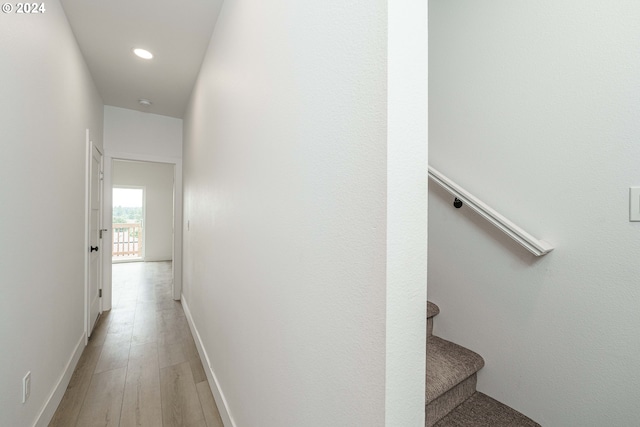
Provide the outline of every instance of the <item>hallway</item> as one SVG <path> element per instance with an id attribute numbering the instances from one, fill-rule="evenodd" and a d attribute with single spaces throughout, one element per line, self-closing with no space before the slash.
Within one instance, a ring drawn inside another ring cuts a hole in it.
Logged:
<path id="1" fill-rule="evenodd" d="M 180 302 L 174 301 L 171 294 L 171 262 L 138 262 L 113 265 L 113 309 L 109 312 L 104 312 L 92 336 L 79 361 L 63 398 L 49 426 L 105 426 L 222 427 L 223 425 L 212 395 Z"/>

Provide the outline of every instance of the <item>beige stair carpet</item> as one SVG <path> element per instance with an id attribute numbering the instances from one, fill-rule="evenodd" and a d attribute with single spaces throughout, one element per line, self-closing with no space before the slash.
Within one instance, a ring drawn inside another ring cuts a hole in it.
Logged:
<path id="1" fill-rule="evenodd" d="M 434 427 L 540 427 L 540 425 L 527 417 L 511 408 L 480 392 L 477 392 L 459 406 L 453 411 L 436 423 Z"/>
<path id="2" fill-rule="evenodd" d="M 476 372 L 484 366 L 484 360 L 475 352 L 436 336 L 430 336 L 427 343 L 426 386 L 426 426 L 430 427 L 473 394 L 476 386 Z"/>

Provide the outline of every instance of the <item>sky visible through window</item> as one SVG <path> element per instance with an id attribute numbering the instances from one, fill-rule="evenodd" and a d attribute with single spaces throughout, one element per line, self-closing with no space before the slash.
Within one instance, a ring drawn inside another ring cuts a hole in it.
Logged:
<path id="1" fill-rule="evenodd" d="M 113 206 L 116 207 L 118 206 L 123 207 L 142 207 L 142 195 L 143 191 L 142 189 L 122 188 L 113 188 Z"/>
<path id="2" fill-rule="evenodd" d="M 113 188 L 113 224 L 130 224 L 132 223 L 141 224 L 143 219 L 143 190 L 140 188 Z"/>

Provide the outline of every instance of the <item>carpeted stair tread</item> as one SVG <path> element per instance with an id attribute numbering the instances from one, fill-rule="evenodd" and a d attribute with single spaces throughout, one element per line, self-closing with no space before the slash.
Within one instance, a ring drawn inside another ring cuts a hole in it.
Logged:
<path id="1" fill-rule="evenodd" d="M 430 336 L 427 343 L 426 386 L 426 404 L 428 404 L 475 373 L 484 366 L 484 361 L 482 357 L 476 353 L 463 347 L 435 336 Z"/>
<path id="2" fill-rule="evenodd" d="M 439 314 L 440 310 L 438 306 L 435 304 L 429 301 L 427 301 L 427 318 L 431 318 Z"/>
<path id="3" fill-rule="evenodd" d="M 493 427 L 540 427 L 540 425 L 527 417 L 511 408 L 480 392 L 476 392 L 472 396 L 435 424 L 434 427 L 478 427 L 482 426 Z"/>

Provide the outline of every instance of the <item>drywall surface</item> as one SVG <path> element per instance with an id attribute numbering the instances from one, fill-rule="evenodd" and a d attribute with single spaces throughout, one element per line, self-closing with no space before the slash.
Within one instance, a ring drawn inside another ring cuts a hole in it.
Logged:
<path id="1" fill-rule="evenodd" d="M 173 208 L 174 164 L 146 162 L 124 161 L 114 160 L 112 164 L 112 187 L 125 186 L 144 187 L 144 219 L 143 223 L 144 233 L 144 261 L 163 261 L 172 259 L 173 243 Z"/>
<path id="2" fill-rule="evenodd" d="M 182 119 L 148 113 L 110 106 L 104 106 L 104 135 L 105 147 L 108 153 L 153 155 L 157 156 L 178 158 L 182 158 Z"/>
<path id="3" fill-rule="evenodd" d="M 123 159 L 171 163 L 175 165 L 175 209 L 176 221 L 181 221 L 182 205 L 181 166 L 182 158 L 182 119 L 153 114 L 105 105 L 104 110 L 105 178 L 107 184 L 111 182 L 111 159 Z M 181 229 L 176 229 L 175 234 L 174 251 L 175 255 L 174 272 L 174 287 L 179 290 L 181 273 Z M 103 275 L 104 291 L 103 306 L 107 309 L 111 309 L 111 284 L 112 278 L 111 269 L 105 269 Z M 105 211 L 105 228 L 111 228 L 111 193 L 106 191 L 104 199 Z M 111 234 L 103 244 L 111 244 Z M 110 261 L 106 258 L 105 265 Z"/>
<path id="4" fill-rule="evenodd" d="M 557 248 L 539 260 L 464 208 L 458 211 L 451 206 L 452 198 L 437 188 L 430 188 L 429 217 L 429 299 L 441 306 L 433 332 L 480 352 L 487 362 L 479 377 L 479 390 L 505 402 L 546 426 L 636 426 L 640 417 L 640 339 L 638 334 L 640 290 L 640 223 L 629 223 L 628 187 L 640 185 L 640 126 L 640 49 L 640 4 L 635 1 L 545 1 L 539 2 L 432 0 L 430 4 L 430 163 L 510 219 Z"/>
<path id="5" fill-rule="evenodd" d="M 0 125 L 1 131 L 0 181 L 0 270 L 0 426 L 30 426 L 34 424 L 61 377 L 84 331 L 85 177 L 86 152 L 85 131 L 89 128 L 93 142 L 102 147 L 102 103 L 78 48 L 58 0 L 46 1 L 46 13 L 36 15 L 2 14 L 0 29 L 0 82 Z M 22 404 L 22 377 L 31 370 L 31 397 Z M 40 418 L 40 423 L 46 425 L 48 420 Z"/>
<path id="6" fill-rule="evenodd" d="M 184 119 L 184 294 L 227 405 L 225 409 L 237 426 L 383 426 L 385 417 L 386 181 L 386 1 L 281 1 L 271 2 L 246 0 L 225 2 Z"/>
<path id="7" fill-rule="evenodd" d="M 424 426 L 426 344 L 426 316 L 425 309 L 427 273 L 426 269 L 427 249 L 427 154 L 428 60 L 427 2 L 416 2 L 412 0 L 394 0 L 388 2 L 388 50 L 387 69 L 388 91 L 387 144 L 387 254 L 386 368 L 385 427 Z"/>

